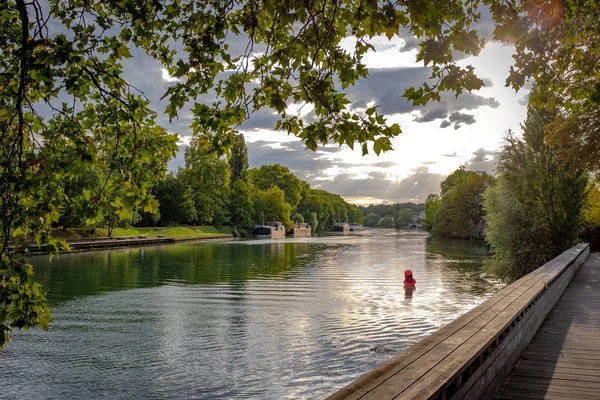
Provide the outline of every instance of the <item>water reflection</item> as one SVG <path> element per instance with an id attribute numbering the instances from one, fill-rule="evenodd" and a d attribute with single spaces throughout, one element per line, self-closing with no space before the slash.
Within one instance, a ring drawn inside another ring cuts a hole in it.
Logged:
<path id="1" fill-rule="evenodd" d="M 36 266 L 36 279 L 48 289 L 49 300 L 54 304 L 81 296 L 93 295 L 109 291 L 158 286 L 165 284 L 213 284 L 225 282 L 231 282 L 233 287 L 243 287 L 245 281 L 262 277 L 275 277 L 288 278 L 304 265 L 309 264 L 325 249 L 324 245 L 304 243 L 277 243 L 261 242 L 253 246 L 236 243 L 216 243 L 208 245 L 188 244 L 123 249 L 62 255 L 60 259 L 54 259 L 50 264 L 45 256 L 30 257 L 29 261 Z"/>
<path id="2" fill-rule="evenodd" d="M 497 289 L 496 282 L 483 275 L 480 263 L 488 256 L 485 248 L 472 243 L 431 240 L 419 233 L 378 230 L 347 236 L 331 236 L 290 240 L 174 245 L 65 255 L 49 264 L 44 257 L 32 258 L 39 278 L 48 289 L 55 320 L 49 332 L 32 331 L 16 333 L 15 338 L 0 355 L 3 394 L 9 398 L 142 398 L 322 398 L 481 302 Z M 403 287 L 404 270 L 411 269 L 418 283 L 418 291 Z"/>

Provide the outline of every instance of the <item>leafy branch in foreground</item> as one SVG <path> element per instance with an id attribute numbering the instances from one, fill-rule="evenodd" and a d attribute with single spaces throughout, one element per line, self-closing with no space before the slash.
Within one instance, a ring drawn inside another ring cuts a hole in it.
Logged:
<path id="1" fill-rule="evenodd" d="M 474 26 L 486 9 L 496 23 L 495 39 L 516 44 L 515 64 L 506 83 L 519 89 L 528 77 L 557 83 L 555 97 L 565 110 L 598 103 L 598 0 L 535 1 L 461 0 L 376 1 L 370 0 L 168 0 L 50 0 L 48 4 L 35 0 L 9 0 L 0 3 L 0 328 L 0 347 L 7 341 L 11 328 L 47 327 L 50 317 L 41 288 L 32 281 L 33 271 L 16 252 L 30 239 L 38 243 L 47 242 L 52 253 L 67 245 L 49 237 L 49 230 L 67 204 L 90 226 L 102 219 L 127 218 L 134 208 L 152 210 L 157 206 L 148 190 L 166 172 L 166 162 L 176 149 L 176 138 L 156 124 L 156 114 L 143 94 L 124 79 L 122 59 L 131 57 L 131 48 L 141 49 L 165 67 L 176 82 L 166 90 L 166 114 L 173 119 L 189 109 L 193 115 L 191 126 L 199 148 L 224 154 L 234 143 L 238 127 L 252 113 L 267 107 L 281 115 L 275 127 L 300 137 L 309 149 L 328 142 L 360 147 L 367 154 L 370 144 L 375 154 L 391 149 L 391 139 L 400 133 L 400 126 L 388 123 L 376 106 L 365 109 L 352 105 L 343 90 L 369 74 L 362 58 L 372 49 L 371 38 L 382 34 L 390 38 L 404 29 L 422 41 L 417 58 L 432 69 L 431 79 L 419 88 L 409 88 L 404 96 L 416 106 L 438 99 L 441 91 L 478 90 L 482 84 L 471 66 L 461 67 L 453 60 L 456 52 L 476 56 L 484 45 Z M 92 165 L 98 168 L 105 181 L 96 188 L 73 195 L 65 192 L 65 182 L 77 181 Z M 291 102 L 313 108 L 314 118 L 302 118 L 289 110 Z M 237 36 L 248 43 L 242 51 L 229 46 Z M 342 49 L 341 40 L 349 36 L 355 39 L 352 50 Z M 577 45 L 578 38 L 590 38 L 583 47 Z"/>

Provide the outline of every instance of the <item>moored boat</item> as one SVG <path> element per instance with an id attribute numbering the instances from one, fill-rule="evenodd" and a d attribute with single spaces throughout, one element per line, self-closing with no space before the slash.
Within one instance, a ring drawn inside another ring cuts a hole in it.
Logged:
<path id="1" fill-rule="evenodd" d="M 268 222 L 265 224 L 260 224 L 254 225 L 253 235 L 254 235 L 256 239 L 281 239 L 285 238 L 285 227 L 279 222 Z"/>
<path id="2" fill-rule="evenodd" d="M 344 222 L 345 223 L 336 223 L 333 228 L 333 232 L 344 233 L 350 232 L 350 225 Z"/>
<path id="3" fill-rule="evenodd" d="M 310 225 L 306 223 L 296 223 L 290 232 L 294 237 L 311 237 L 312 233 L 312 229 Z"/>

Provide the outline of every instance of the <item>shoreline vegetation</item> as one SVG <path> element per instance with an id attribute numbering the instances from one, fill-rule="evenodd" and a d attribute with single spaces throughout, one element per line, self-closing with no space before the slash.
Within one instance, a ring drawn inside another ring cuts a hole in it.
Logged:
<path id="1" fill-rule="evenodd" d="M 174 226 L 172 227 L 143 227 L 115 228 L 112 233 L 112 238 L 132 236 L 161 237 L 185 238 L 190 237 L 198 238 L 220 236 L 227 237 L 232 235 L 213 226 Z M 67 230 L 56 229 L 52 232 L 52 236 L 61 238 L 66 240 L 98 238 L 102 238 L 111 239 L 106 228 L 84 229 L 86 228 L 71 228 Z"/>
<path id="2" fill-rule="evenodd" d="M 162 244 L 172 244 L 181 242 L 214 241 L 225 241 L 233 239 L 233 235 L 211 226 L 179 226 L 177 227 L 135 228 L 118 228 L 113 230 L 112 237 L 108 237 L 107 228 L 85 229 L 79 229 L 75 228 L 70 230 L 56 229 L 50 235 L 54 238 L 62 238 L 69 247 L 58 252 L 63 253 L 103 250 L 112 248 L 135 247 Z M 43 254 L 47 252 L 48 241 L 39 245 L 34 242 L 26 242 L 27 246 L 20 248 L 21 252 L 31 255 Z"/>
<path id="3" fill-rule="evenodd" d="M 232 226 L 232 235 L 244 235 L 255 223 L 278 221 L 289 230 L 295 223 L 309 223 L 315 230 L 344 222 L 362 224 L 363 216 L 356 206 L 294 176 L 291 169 L 277 164 L 250 169 L 243 134 L 257 128 L 254 121 L 270 121 L 271 131 L 286 132 L 320 154 L 313 158 L 316 166 L 336 159 L 327 146 L 345 146 L 364 155 L 391 151 L 403 129 L 386 112 L 387 94 L 363 99 L 358 88 L 347 90 L 370 76 L 367 59 L 379 37 L 391 39 L 406 34 L 420 42 L 416 59 L 432 74 L 422 85 L 391 90 L 420 111 L 423 123 L 439 109 L 448 114 L 451 97 L 478 90 L 487 85 L 471 66 L 456 61 L 478 56 L 490 40 L 515 46 L 505 86 L 525 90 L 529 106 L 522 137 L 509 132 L 498 158 L 498 179 L 461 170 L 449 176 L 440 196 L 428 199 L 424 218 L 439 235 L 487 238 L 496 262 L 493 270 L 510 280 L 526 274 L 575 243 L 582 228 L 600 228 L 599 202 L 600 138 L 600 8 L 597 0 L 486 2 L 360 2 L 325 2 L 319 11 L 313 5 L 267 1 L 214 2 L 199 8 L 188 2 L 133 1 L 123 2 L 52 1 L 50 8 L 37 1 L 14 0 L 1 4 L 0 83 L 0 142 L 0 350 L 9 339 L 13 329 L 48 328 L 51 318 L 43 287 L 35 279 L 34 267 L 17 254 L 28 238 L 45 246 L 50 255 L 69 248 L 67 241 L 51 236 L 52 228 L 108 228 L 108 237 L 118 228 L 137 226 L 209 225 Z M 129 80 L 132 66 L 141 60 L 163 70 L 162 103 L 155 103 Z M 168 165 L 190 132 L 192 139 L 184 154 L 185 166 L 168 174 Z M 409 211 L 399 210 L 393 215 L 385 215 L 376 222 L 382 226 L 401 225 L 410 218 Z M 484 7 L 492 17 L 494 30 L 491 38 L 478 29 Z M 352 163 L 346 158 L 330 166 L 340 172 L 352 172 Z M 329 177 L 325 168 L 306 175 L 307 179 Z M 356 38 L 353 51 L 344 47 L 349 31 Z M 378 171 L 386 162 L 357 170 L 363 173 Z M 369 187 L 356 180 L 348 189 Z M 432 151 L 426 146 L 415 146 L 414 151 Z M 247 46 L 230 45 L 240 38 Z M 448 120 L 461 115 L 459 106 Z"/>

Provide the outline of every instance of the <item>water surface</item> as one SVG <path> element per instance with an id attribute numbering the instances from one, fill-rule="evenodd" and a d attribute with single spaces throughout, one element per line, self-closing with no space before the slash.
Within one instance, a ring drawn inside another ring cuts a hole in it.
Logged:
<path id="1" fill-rule="evenodd" d="M 50 263 L 44 256 L 32 257 L 38 279 L 47 287 L 54 318 L 50 331 L 31 330 L 17 333 L 0 355 L 0 397 L 37 399 L 46 398 L 245 398 L 272 399 L 323 398 L 483 301 L 499 288 L 497 283 L 482 272 L 481 262 L 489 256 L 481 242 L 430 240 L 423 233 L 374 230 L 351 236 L 332 236 L 293 240 L 216 243 L 193 243 L 62 255 Z M 417 291 L 405 293 L 402 272 L 410 267 L 417 280 Z"/>

